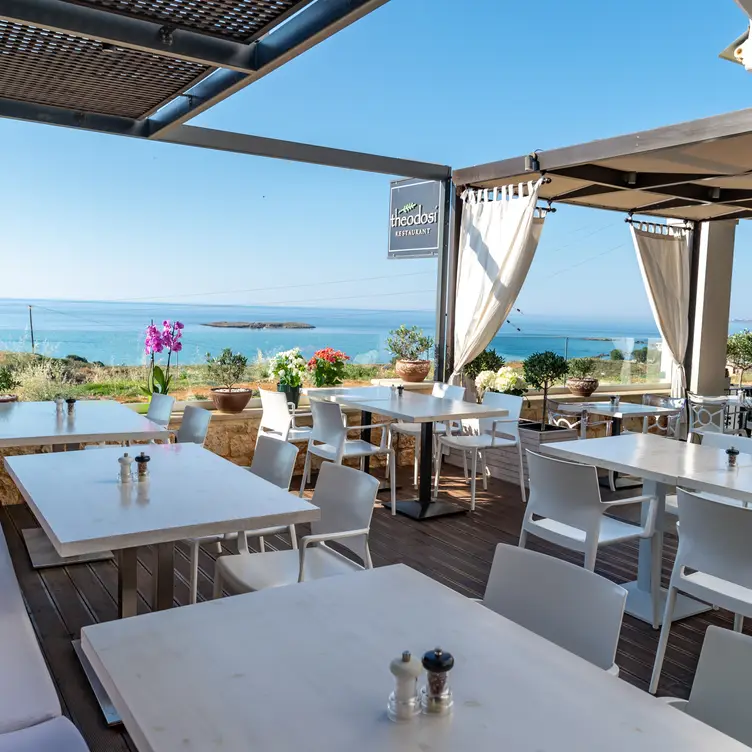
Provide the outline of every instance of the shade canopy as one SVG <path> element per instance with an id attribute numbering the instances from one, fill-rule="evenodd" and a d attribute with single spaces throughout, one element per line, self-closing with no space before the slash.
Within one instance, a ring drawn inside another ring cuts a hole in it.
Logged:
<path id="1" fill-rule="evenodd" d="M 540 198 L 574 205 L 695 221 L 752 218 L 752 108 L 741 111 L 574 146 L 535 153 L 538 163 L 528 155 L 461 169 L 453 169 L 453 180 L 460 187 L 489 188 L 529 181 L 542 173 L 551 180 L 540 188 Z"/>

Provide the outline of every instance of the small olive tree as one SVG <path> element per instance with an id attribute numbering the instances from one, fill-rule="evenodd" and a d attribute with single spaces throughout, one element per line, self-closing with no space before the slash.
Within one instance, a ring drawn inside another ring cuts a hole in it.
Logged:
<path id="1" fill-rule="evenodd" d="M 565 377 L 568 372 L 568 364 L 565 358 L 551 351 L 545 351 L 532 354 L 523 361 L 524 378 L 534 389 L 543 389 L 543 396 L 541 430 L 546 431 L 548 389 L 551 385 Z"/>
<path id="2" fill-rule="evenodd" d="M 240 353 L 233 353 L 230 348 L 225 348 L 218 357 L 212 357 L 210 353 L 206 353 L 206 358 L 209 380 L 217 384 L 229 392 L 232 392 L 235 384 L 241 381 L 245 373 L 247 365 L 247 358 Z"/>
<path id="3" fill-rule="evenodd" d="M 743 382 L 744 372 L 752 367 L 752 331 L 745 329 L 729 336 L 727 342 L 727 361 L 735 368 L 739 369 L 739 387 Z"/>

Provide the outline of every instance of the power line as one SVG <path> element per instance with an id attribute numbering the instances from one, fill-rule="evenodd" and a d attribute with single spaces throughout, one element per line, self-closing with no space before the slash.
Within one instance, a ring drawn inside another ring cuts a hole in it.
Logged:
<path id="1" fill-rule="evenodd" d="M 596 259 L 602 257 L 622 248 L 628 244 L 626 243 L 622 243 L 600 253 L 584 259 L 576 263 L 555 272 L 542 279 L 546 280 L 559 275 Z"/>

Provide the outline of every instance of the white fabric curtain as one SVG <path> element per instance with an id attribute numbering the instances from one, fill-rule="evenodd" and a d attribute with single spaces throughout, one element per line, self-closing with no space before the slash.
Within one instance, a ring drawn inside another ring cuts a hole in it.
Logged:
<path id="1" fill-rule="evenodd" d="M 688 229 L 644 223 L 637 227 L 632 223 L 631 230 L 638 262 L 655 321 L 665 346 L 673 359 L 671 395 L 676 398 L 684 396 L 686 386 L 684 360 L 688 344 L 690 285 L 690 266 L 689 262 L 690 242 Z"/>
<path id="2" fill-rule="evenodd" d="M 542 180 L 494 189 L 465 192 L 460 232 L 454 340 L 455 357 L 453 379 L 457 376 L 460 370 L 486 348 L 508 316 L 527 274 L 538 244 L 543 224 L 543 216 L 535 217 L 537 197 Z"/>

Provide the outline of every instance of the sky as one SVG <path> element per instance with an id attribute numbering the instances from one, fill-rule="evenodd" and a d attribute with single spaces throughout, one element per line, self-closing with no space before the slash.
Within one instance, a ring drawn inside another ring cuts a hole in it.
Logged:
<path id="1" fill-rule="evenodd" d="M 632 0 L 628 2 L 539 0 L 534 4 L 479 0 L 394 0 L 191 122 L 197 125 L 441 163 L 461 167 L 749 107 L 752 79 L 742 67 L 718 59 L 718 53 L 744 30 L 748 20 L 732 0 Z M 128 139 L 0 119 L 3 166 L 0 194 L 3 228 L 0 297 L 99 300 L 171 300 L 196 303 L 287 304 L 350 308 L 432 309 L 435 303 L 436 260 L 388 260 L 386 245 L 390 177 Z M 535 260 L 517 304 L 524 313 L 594 318 L 606 311 L 641 319 L 651 318 L 623 214 L 563 206 L 547 219 Z M 732 317 L 752 316 L 752 303 L 743 291 L 752 269 L 749 249 L 752 232 L 743 221 L 737 232 Z"/>

